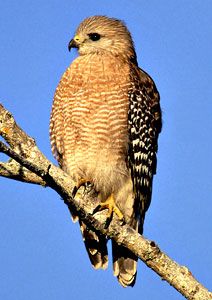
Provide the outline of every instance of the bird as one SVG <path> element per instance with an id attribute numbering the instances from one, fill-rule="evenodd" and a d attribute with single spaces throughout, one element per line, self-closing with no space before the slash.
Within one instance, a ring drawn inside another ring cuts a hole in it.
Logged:
<path id="1" fill-rule="evenodd" d="M 158 137 L 162 127 L 162 120 L 159 93 L 153 80 L 145 71 L 139 68 L 133 40 L 131 35 L 124 21 L 102 15 L 86 17 L 80 24 L 68 45 L 68 49 L 77 48 L 78 55 L 64 73 L 56 89 L 53 102 L 50 121 L 50 135 L 51 147 L 53 154 L 60 166 L 75 182 L 77 189 L 83 184 L 90 183 L 97 193 L 98 207 L 99 211 L 107 209 L 109 218 L 114 214 L 120 221 L 122 220 L 142 235 L 145 215 L 151 201 L 153 177 L 156 173 L 158 142 Z M 123 287 L 134 286 L 137 273 L 137 257 L 127 249 L 112 240 L 113 273 Z M 79 217 L 80 228 L 91 263 L 95 269 L 107 269 L 108 263 L 107 238 L 91 230 Z M 72 216 L 76 220 L 78 216 Z"/>

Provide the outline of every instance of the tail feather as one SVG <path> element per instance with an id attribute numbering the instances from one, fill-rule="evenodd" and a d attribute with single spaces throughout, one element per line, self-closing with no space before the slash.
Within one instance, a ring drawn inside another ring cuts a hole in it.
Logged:
<path id="1" fill-rule="evenodd" d="M 114 276 L 116 276 L 120 284 L 124 287 L 130 286 L 134 286 L 136 280 L 137 270 L 137 257 L 131 252 L 127 249 L 122 246 L 119 246 L 116 242 L 112 241 L 113 260 L 113 264 Z"/>
<path id="2" fill-rule="evenodd" d="M 93 231 L 88 228 L 82 221 L 79 221 L 82 234 L 86 249 L 91 262 L 91 263 L 95 269 L 106 269 L 108 265 L 108 257 L 107 246 L 107 242 L 106 238 L 102 235 L 98 235 Z"/>
<path id="3" fill-rule="evenodd" d="M 120 284 L 124 287 L 130 286 L 133 287 L 135 283 L 137 274 L 137 261 L 138 259 L 136 255 L 126 248 L 117 244 L 115 241 L 112 241 L 112 246 L 113 264 L 114 276 L 117 276 L 117 278 Z M 138 220 L 134 217 L 132 217 L 128 224 L 133 228 L 138 231 Z"/>

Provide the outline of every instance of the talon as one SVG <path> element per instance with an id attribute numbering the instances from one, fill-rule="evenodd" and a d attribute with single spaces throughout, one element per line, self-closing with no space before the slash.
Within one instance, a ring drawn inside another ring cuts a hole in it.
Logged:
<path id="1" fill-rule="evenodd" d="M 92 215 L 93 215 L 98 212 L 102 210 L 103 210 L 101 204 L 97 206 L 93 211 Z"/>
<path id="2" fill-rule="evenodd" d="M 113 210 L 111 214 L 109 217 L 108 216 L 105 222 L 104 229 L 107 229 L 109 226 L 112 220 L 113 216 Z"/>
<path id="3" fill-rule="evenodd" d="M 81 186 L 85 186 L 85 185 L 90 183 L 90 181 L 88 179 L 82 178 L 79 180 L 78 181 L 76 186 L 78 190 Z"/>
<path id="4" fill-rule="evenodd" d="M 107 217 L 105 225 L 105 227 L 106 229 L 109 225 L 112 219 L 113 215 L 113 213 L 115 213 L 121 222 L 122 221 L 124 224 L 124 217 L 122 213 L 117 206 L 116 206 L 114 197 L 113 192 L 105 201 L 101 203 L 94 209 L 93 214 L 95 214 L 97 212 L 104 210 L 104 209 L 108 209 Z"/>
<path id="5" fill-rule="evenodd" d="M 79 180 L 78 181 L 76 185 L 73 189 L 72 193 L 73 197 L 75 197 L 77 192 L 78 191 L 80 187 L 85 186 L 87 185 L 85 184 L 90 184 L 90 181 L 86 179 L 82 178 Z"/>

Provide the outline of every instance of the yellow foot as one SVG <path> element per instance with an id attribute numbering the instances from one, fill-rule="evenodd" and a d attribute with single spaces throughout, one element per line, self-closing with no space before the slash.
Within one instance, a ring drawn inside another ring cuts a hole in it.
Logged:
<path id="1" fill-rule="evenodd" d="M 114 213 L 116 214 L 120 221 L 124 222 L 124 217 L 122 213 L 117 206 L 116 206 L 114 197 L 113 193 L 105 200 L 107 201 L 102 202 L 94 209 L 93 214 L 95 214 L 97 212 L 101 211 L 105 209 L 108 209 L 108 211 L 106 223 L 106 228 L 108 227 L 112 219 Z"/>
<path id="2" fill-rule="evenodd" d="M 75 197 L 75 196 L 77 192 L 81 186 L 87 186 L 85 185 L 90 183 L 90 181 L 89 180 L 82 178 L 80 179 L 79 179 L 77 183 L 72 192 L 73 197 Z"/>

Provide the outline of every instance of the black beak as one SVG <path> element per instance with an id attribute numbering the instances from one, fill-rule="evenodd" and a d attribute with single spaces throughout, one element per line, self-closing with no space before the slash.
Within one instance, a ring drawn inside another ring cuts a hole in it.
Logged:
<path id="1" fill-rule="evenodd" d="M 68 50 L 71 51 L 71 48 L 78 48 L 79 47 L 77 43 L 73 38 L 69 43 L 68 46 Z"/>

